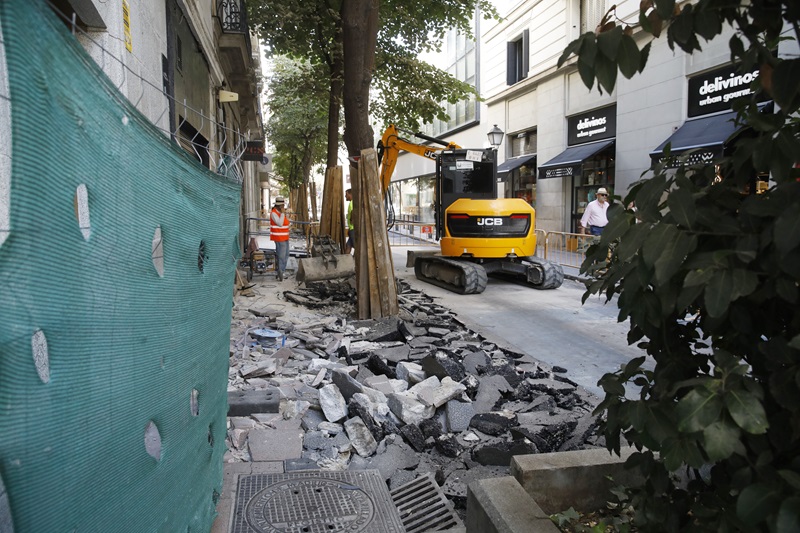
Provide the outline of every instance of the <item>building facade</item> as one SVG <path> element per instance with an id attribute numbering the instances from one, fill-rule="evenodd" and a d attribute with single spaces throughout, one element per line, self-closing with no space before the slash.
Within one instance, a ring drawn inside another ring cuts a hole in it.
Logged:
<path id="1" fill-rule="evenodd" d="M 263 131 L 260 100 L 260 56 L 257 42 L 248 29 L 245 0 L 156 0 L 108 2 L 97 0 L 54 0 L 52 4 L 90 55 L 123 94 L 143 115 L 208 169 L 242 179 L 241 228 L 247 217 L 258 217 L 261 204 L 261 187 L 267 185 L 267 175 L 260 156 L 263 152 Z"/>
<path id="2" fill-rule="evenodd" d="M 593 30 L 612 3 L 608 0 L 508 0 L 495 2 L 502 20 L 480 20 L 476 34 L 477 85 L 482 98 L 474 121 L 440 133 L 442 137 L 466 147 L 487 147 L 486 134 L 495 124 L 507 134 L 498 150 L 498 183 L 501 196 L 523 198 L 536 208 L 537 227 L 549 231 L 576 231 L 584 209 L 601 186 L 622 197 L 644 175 L 669 139 L 673 153 L 700 148 L 709 162 L 726 150 L 725 140 L 734 132 L 730 110 L 731 99 L 749 93 L 748 85 L 758 74 L 757 70 L 749 73 L 733 72 L 728 45 L 730 30 L 703 46 L 703 51 L 692 55 L 669 48 L 665 36 L 653 41 L 645 71 L 629 80 L 619 74 L 615 90 L 610 94 L 585 88 L 573 59 L 559 69 L 556 64 L 565 47 L 582 33 Z M 639 3 L 628 0 L 616 3 L 616 20 L 634 27 L 634 37 L 640 47 L 652 39 L 638 28 Z M 398 162 L 395 181 L 422 176 L 421 163 L 406 155 Z M 797 53 L 797 42 L 782 43 L 778 53 Z"/>

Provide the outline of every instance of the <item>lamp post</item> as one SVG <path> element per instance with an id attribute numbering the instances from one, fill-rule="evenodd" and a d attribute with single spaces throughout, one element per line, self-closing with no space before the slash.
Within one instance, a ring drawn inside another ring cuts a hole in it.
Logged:
<path id="1" fill-rule="evenodd" d="M 487 134 L 489 141 L 490 145 L 496 150 L 501 144 L 503 139 L 504 133 L 500 128 L 495 124 L 491 130 Z"/>

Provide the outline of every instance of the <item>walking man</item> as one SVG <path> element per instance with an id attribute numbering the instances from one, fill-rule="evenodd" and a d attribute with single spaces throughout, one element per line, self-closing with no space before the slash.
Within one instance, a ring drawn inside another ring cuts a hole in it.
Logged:
<path id="1" fill-rule="evenodd" d="M 270 239 L 275 243 L 277 264 L 277 280 L 282 282 L 289 255 L 289 229 L 290 223 L 289 219 L 284 212 L 285 201 L 283 197 L 278 196 L 270 215 Z"/>
<path id="2" fill-rule="evenodd" d="M 596 195 L 596 199 L 588 204 L 580 221 L 580 226 L 579 231 L 581 234 L 586 233 L 597 236 L 601 235 L 604 228 L 608 223 L 607 212 L 609 206 L 608 199 L 608 191 L 604 188 L 598 188 Z"/>

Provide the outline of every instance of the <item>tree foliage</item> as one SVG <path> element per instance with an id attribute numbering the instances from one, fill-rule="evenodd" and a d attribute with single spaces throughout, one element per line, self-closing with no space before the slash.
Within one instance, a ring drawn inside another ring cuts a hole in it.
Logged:
<path id="1" fill-rule="evenodd" d="M 265 126 L 267 135 L 275 149 L 274 165 L 276 173 L 283 178 L 287 190 L 295 189 L 308 181 L 313 166 L 324 162 L 327 121 L 327 81 L 325 73 L 318 67 L 307 62 L 278 56 L 273 63 L 273 68 L 267 81 L 267 104 L 270 114 Z"/>
<path id="2" fill-rule="evenodd" d="M 466 34 L 471 34 L 476 7 L 487 16 L 497 16 L 492 3 L 486 0 L 446 0 L 434 3 L 403 0 L 380 1 L 380 21 L 378 30 L 374 77 L 376 88 L 372 93 L 371 114 L 383 124 L 393 123 L 416 130 L 421 123 L 448 118 L 442 102 L 456 102 L 475 95 L 475 89 L 441 70 L 418 59 L 421 53 L 440 49 L 447 29 L 456 28 Z M 330 78 L 342 80 L 343 74 L 335 59 L 341 54 L 342 0 L 311 0 L 297 3 L 291 0 L 266 1 L 248 2 L 249 16 L 270 53 L 283 54 L 327 65 Z M 333 98 L 341 102 L 341 94 L 333 94 Z"/>
<path id="3" fill-rule="evenodd" d="M 785 26 L 795 41 L 799 35 L 800 4 L 792 0 L 700 1 L 678 5 L 674 0 L 642 0 L 639 21 L 643 30 L 656 38 L 665 32 L 669 45 L 693 54 L 702 51 L 701 43 L 717 37 L 728 25 L 736 31 L 729 41 L 732 62 L 759 67 L 760 75 L 753 83 L 754 95 L 734 102 L 742 128 L 731 142 L 736 144 L 732 155 L 713 165 L 670 168 L 661 162 L 629 191 L 622 204 L 636 204 L 610 220 L 598 244 L 591 248 L 582 269 L 595 275 L 584 297 L 599 293 L 618 298 L 619 320 L 630 319 L 629 342 L 638 342 L 655 366 L 641 356 L 599 381 L 607 396 L 598 408 L 608 448 L 617 452 L 624 441 L 641 450 L 627 462 L 645 473 L 645 484 L 627 491 L 636 510 L 636 525 L 647 531 L 725 530 L 800 531 L 800 182 L 796 163 L 800 157 L 800 127 L 796 116 L 800 102 L 800 59 L 773 53 Z M 638 47 L 630 29 L 612 21 L 612 10 L 595 30 L 570 43 L 558 63 L 563 65 L 574 53 L 578 70 L 586 86 L 612 91 L 619 71 L 628 79 L 645 68 L 651 44 Z M 775 113 L 761 112 L 755 102 L 764 92 L 775 102 Z M 756 175 L 768 171 L 771 185 L 765 193 L 756 195 Z M 689 481 L 684 486 L 675 479 L 677 472 Z"/>

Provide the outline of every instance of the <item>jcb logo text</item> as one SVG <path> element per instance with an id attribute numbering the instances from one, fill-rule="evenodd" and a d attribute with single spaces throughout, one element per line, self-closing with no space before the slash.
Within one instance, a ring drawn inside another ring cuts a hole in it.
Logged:
<path id="1" fill-rule="evenodd" d="M 502 218 L 477 218 L 477 225 L 482 226 L 501 226 L 503 221 L 502 222 Z"/>

